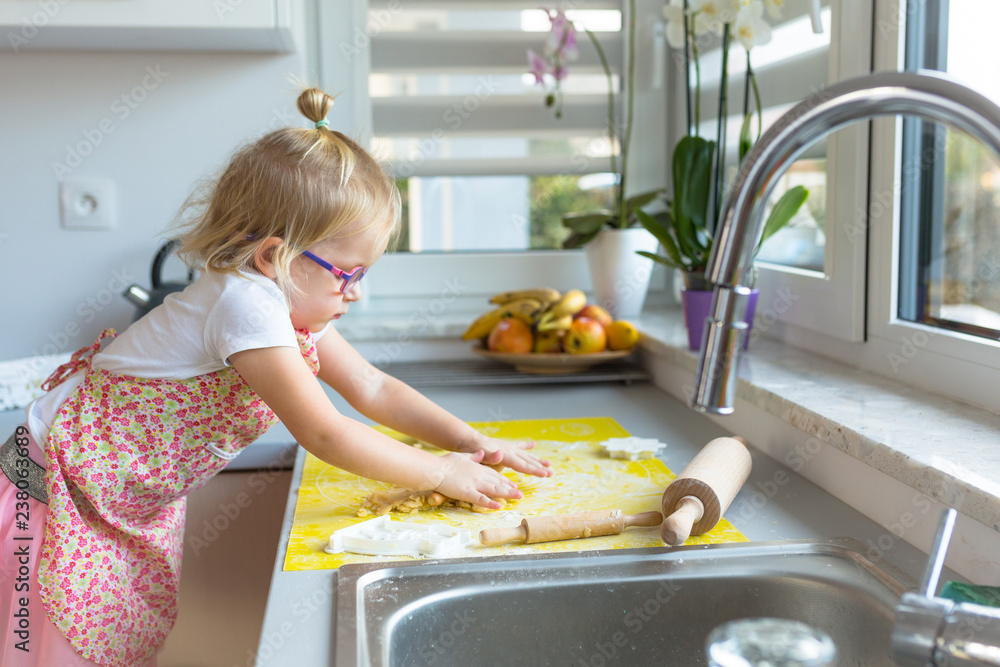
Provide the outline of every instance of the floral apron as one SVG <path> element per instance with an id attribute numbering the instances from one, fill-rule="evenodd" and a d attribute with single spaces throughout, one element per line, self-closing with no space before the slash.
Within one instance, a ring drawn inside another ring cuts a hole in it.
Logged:
<path id="1" fill-rule="evenodd" d="M 83 349 L 49 378 L 44 388 L 51 389 L 82 368 L 86 377 L 59 409 L 47 438 L 45 479 L 49 505 L 38 577 L 40 595 L 48 617 L 82 656 L 107 667 L 131 667 L 151 660 L 175 622 L 187 493 L 205 483 L 279 419 L 231 367 L 185 380 L 141 379 L 92 368 L 91 357 L 104 337 L 116 335 L 107 329 L 93 346 Z M 315 375 L 320 367 L 309 331 L 296 331 L 300 351 Z"/>

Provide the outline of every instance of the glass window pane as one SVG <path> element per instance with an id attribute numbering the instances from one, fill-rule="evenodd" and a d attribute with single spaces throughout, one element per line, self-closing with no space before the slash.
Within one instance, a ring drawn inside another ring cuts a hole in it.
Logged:
<path id="1" fill-rule="evenodd" d="M 381 28 L 372 38 L 372 69 L 367 80 L 372 103 L 373 152 L 391 164 L 404 196 L 404 232 L 399 248 L 412 251 L 557 249 L 568 234 L 559 221 L 563 213 L 609 206 L 610 188 L 604 176 L 619 148 L 607 138 L 608 89 L 620 90 L 622 11 L 608 8 L 567 9 L 567 17 L 581 29 L 593 30 L 606 49 L 612 74 L 610 83 L 586 34 L 579 33 L 580 57 L 569 65 L 570 76 L 561 82 L 561 118 L 545 105 L 545 93 L 529 72 L 528 49 L 543 52 L 551 23 L 545 10 L 513 2 L 508 10 L 500 3 L 440 3 L 423 3 L 418 8 L 402 6 L 385 22 L 385 9 L 373 6 L 368 18 Z M 651 15 L 661 17 L 658 7 Z"/>
<path id="2" fill-rule="evenodd" d="M 813 33 L 809 15 L 801 15 L 774 26 L 772 41 L 752 49 L 750 62 L 757 80 L 762 102 L 761 127 L 764 132 L 797 102 L 826 83 L 827 62 L 830 40 L 830 29 L 819 34 Z M 762 247 L 757 260 L 823 273 L 826 241 L 825 226 L 826 188 L 826 141 L 810 148 L 808 155 L 793 164 L 778 183 L 770 202 L 772 206 L 792 186 L 803 185 L 810 191 L 807 201 L 787 227 L 772 237 Z M 728 94 L 729 113 L 725 122 L 727 182 L 732 182 L 739 166 L 738 140 L 744 119 L 744 108 L 754 111 L 753 93 L 744 86 L 747 69 L 747 54 L 742 44 L 735 40 L 729 51 L 728 68 L 730 82 Z M 700 72 L 692 72 L 692 77 L 700 74 L 702 83 L 701 118 L 697 120 L 698 134 L 712 140 L 716 139 L 718 92 L 721 76 L 721 49 L 717 46 L 700 56 Z M 831 26 L 830 9 L 823 9 L 824 26 Z M 755 116 L 751 128 L 755 136 L 758 125 Z"/>
<path id="3" fill-rule="evenodd" d="M 398 249 L 412 252 L 460 250 L 519 250 L 559 248 L 569 232 L 561 225 L 561 216 L 568 211 L 583 211 L 611 207 L 613 174 L 590 174 L 585 176 L 565 175 L 537 176 L 451 176 L 414 178 L 398 181 L 403 198 L 403 230 Z"/>
<path id="4" fill-rule="evenodd" d="M 826 158 L 798 160 L 787 170 L 776 186 L 771 202 L 772 207 L 788 189 L 801 185 L 808 189 L 809 196 L 805 203 L 784 229 L 780 230 L 763 244 L 757 256 L 758 261 L 790 266 L 823 273 L 826 238 Z"/>
<path id="5" fill-rule="evenodd" d="M 988 150 L 964 133 L 931 123 L 908 121 L 904 124 L 899 317 L 991 339 L 1000 339 L 1000 166 Z M 934 2 L 918 17 L 922 32 L 909 31 L 908 40 L 922 40 L 919 50 L 908 44 L 911 55 L 908 67 L 927 66 L 948 71 L 953 77 L 1000 102 L 1000 82 L 985 73 L 1000 63 L 1000 55 L 982 50 L 983 39 L 989 39 L 988 22 L 1000 20 L 1000 5 L 993 0 L 964 0 L 960 2 Z"/>

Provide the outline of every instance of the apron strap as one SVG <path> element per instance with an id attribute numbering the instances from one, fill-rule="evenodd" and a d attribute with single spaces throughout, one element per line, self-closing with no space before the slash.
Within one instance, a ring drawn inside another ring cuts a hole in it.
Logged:
<path id="1" fill-rule="evenodd" d="M 28 430 L 23 426 L 19 426 L 6 442 L 0 448 L 0 468 L 13 485 L 21 491 L 26 492 L 41 503 L 48 504 L 48 500 L 44 477 L 45 469 L 28 456 L 26 447 L 28 435 Z"/>
<path id="2" fill-rule="evenodd" d="M 89 368 L 92 362 L 93 354 L 100 350 L 101 342 L 104 338 L 114 338 L 118 335 L 114 329 L 109 328 L 104 330 L 92 345 L 78 350 L 73 354 L 70 361 L 59 366 L 46 380 L 40 387 L 45 391 L 50 391 L 85 366 Z"/>

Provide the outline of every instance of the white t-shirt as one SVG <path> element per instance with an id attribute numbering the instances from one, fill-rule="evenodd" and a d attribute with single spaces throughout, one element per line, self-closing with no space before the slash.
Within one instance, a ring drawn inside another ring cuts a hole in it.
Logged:
<path id="1" fill-rule="evenodd" d="M 93 366 L 118 374 L 141 378 L 186 379 L 224 369 L 231 355 L 242 350 L 273 347 L 298 347 L 287 304 L 281 291 L 273 281 L 261 274 L 242 272 L 236 275 L 204 271 L 194 283 L 181 292 L 168 295 L 162 304 L 133 324 L 93 358 Z"/>
<path id="2" fill-rule="evenodd" d="M 196 281 L 181 292 L 168 295 L 162 303 L 133 324 L 93 357 L 93 367 L 132 377 L 182 380 L 220 370 L 228 366 L 228 356 L 244 350 L 271 347 L 299 347 L 287 304 L 281 291 L 274 282 L 261 274 L 245 272 L 234 275 L 204 271 Z M 26 408 L 31 434 L 42 444 L 47 437 L 48 430 L 59 408 L 84 378 L 79 371 Z M 311 336 L 317 343 L 329 326 Z"/>

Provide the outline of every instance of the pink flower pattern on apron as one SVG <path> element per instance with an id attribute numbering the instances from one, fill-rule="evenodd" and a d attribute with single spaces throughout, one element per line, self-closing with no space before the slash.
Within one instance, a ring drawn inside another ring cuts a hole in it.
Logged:
<path id="1" fill-rule="evenodd" d="M 92 368 L 86 352 L 99 350 L 100 337 L 95 345 L 78 352 L 68 366 L 54 372 L 49 389 L 68 377 L 67 372 L 86 367 L 85 379 L 60 408 L 47 439 L 45 476 L 49 506 L 38 577 L 40 594 L 48 616 L 78 652 L 95 663 L 112 667 L 130 667 L 150 661 L 175 622 L 187 493 L 202 485 L 230 462 L 208 449 L 209 443 L 226 455 L 235 455 L 280 420 L 231 367 L 185 380 L 139 379 Z M 310 332 L 296 331 L 300 351 L 315 375 L 320 367 Z M 100 338 L 115 334 L 108 329 Z"/>

